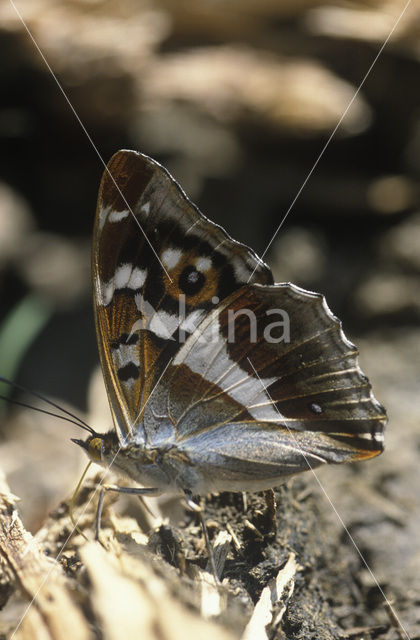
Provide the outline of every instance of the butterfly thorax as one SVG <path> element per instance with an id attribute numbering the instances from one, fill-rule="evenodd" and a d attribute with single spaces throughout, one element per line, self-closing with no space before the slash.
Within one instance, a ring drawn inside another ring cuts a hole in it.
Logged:
<path id="1" fill-rule="evenodd" d="M 92 461 L 105 467 L 111 467 L 117 474 L 130 478 L 140 485 L 168 491 L 182 489 L 177 486 L 176 480 L 170 472 L 171 467 L 167 460 L 173 456 L 172 451 L 173 447 L 170 443 L 157 445 L 153 445 L 132 440 L 121 446 L 115 431 L 112 430 L 105 434 L 96 434 L 90 437 L 85 441 L 76 441 L 85 450 Z M 183 463 L 188 462 L 183 454 Z"/>

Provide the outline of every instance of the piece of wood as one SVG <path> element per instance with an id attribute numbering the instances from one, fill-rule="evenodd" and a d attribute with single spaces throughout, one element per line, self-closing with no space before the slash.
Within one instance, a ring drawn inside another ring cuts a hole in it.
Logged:
<path id="1" fill-rule="evenodd" d="M 4 481 L 1 491 L 2 518 L 0 556 L 9 584 L 18 587 L 29 610 L 22 623 L 16 617 L 16 640 L 57 640 L 102 637 L 106 640 L 177 640 L 190 637 L 206 640 L 239 640 L 245 638 L 304 640 L 316 633 L 317 640 L 338 640 L 347 634 L 339 623 L 341 610 L 349 628 L 365 609 L 364 600 L 351 570 L 352 556 L 333 529 L 329 530 L 315 499 L 305 489 L 305 479 L 297 479 L 276 491 L 278 533 L 274 534 L 264 494 L 248 494 L 246 509 L 241 494 L 222 494 L 207 498 L 205 513 L 221 584 L 216 584 L 211 574 L 205 569 L 207 553 L 197 515 L 187 511 L 177 528 L 168 520 L 163 509 L 151 531 L 142 531 L 134 518 L 119 515 L 114 509 L 115 495 L 106 500 L 99 543 L 93 541 L 98 475 L 88 480 L 76 499 L 76 517 L 80 517 L 79 526 L 90 543 L 80 534 L 69 535 L 74 530 L 68 514 L 68 504 L 64 503 L 52 514 L 34 540 L 24 529 L 16 511 L 16 498 L 11 495 Z M 64 540 L 67 544 L 59 560 L 51 560 L 61 552 Z M 334 604 L 334 594 L 339 594 L 339 607 Z"/>
<path id="2" fill-rule="evenodd" d="M 45 556 L 42 550 L 30 533 L 25 530 L 17 512 L 16 505 L 18 498 L 11 493 L 4 476 L 0 471 L 0 555 L 2 570 L 12 585 L 18 588 L 27 606 L 11 632 L 11 638 L 26 640 L 42 640 L 46 639 L 63 640 L 88 640 L 92 637 L 87 622 L 72 599 L 68 588 L 69 584 L 58 561 Z"/>
<path id="3" fill-rule="evenodd" d="M 262 591 L 259 599 L 255 606 L 254 611 L 240 640 L 269 640 L 270 636 L 267 630 L 270 624 L 276 629 L 280 624 L 288 603 L 294 591 L 295 575 L 300 568 L 296 561 L 295 554 L 291 553 L 285 565 Z M 275 612 L 276 607 L 279 609 Z"/>

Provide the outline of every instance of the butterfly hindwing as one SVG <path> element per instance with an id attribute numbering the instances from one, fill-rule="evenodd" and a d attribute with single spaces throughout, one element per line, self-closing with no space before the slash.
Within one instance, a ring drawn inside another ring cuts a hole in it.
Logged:
<path id="1" fill-rule="evenodd" d="M 151 391 L 180 346 L 217 302 L 224 299 L 248 281 L 264 284 L 272 284 L 271 270 L 250 249 L 230 238 L 222 228 L 205 218 L 187 198 L 179 186 L 160 165 L 148 157 L 133 151 L 119 151 L 111 158 L 103 177 L 99 194 L 95 225 L 92 257 L 95 317 L 101 362 L 117 433 L 122 443 L 131 435 L 134 423 L 141 424 L 143 410 Z"/>
<path id="2" fill-rule="evenodd" d="M 263 286 L 256 284 L 243 287 L 232 294 L 205 318 L 177 353 L 155 392 L 161 406 L 167 407 L 168 417 L 175 426 L 178 447 L 187 453 L 197 466 L 210 463 L 233 473 L 245 468 L 251 476 L 269 478 L 275 470 L 278 477 L 326 462 L 341 462 L 372 457 L 383 450 L 383 432 L 386 421 L 385 411 L 373 397 L 370 384 L 359 368 L 356 348 L 345 338 L 340 323 L 329 310 L 322 295 L 305 291 L 290 284 Z M 145 426 L 147 430 L 148 414 L 146 409 Z"/>

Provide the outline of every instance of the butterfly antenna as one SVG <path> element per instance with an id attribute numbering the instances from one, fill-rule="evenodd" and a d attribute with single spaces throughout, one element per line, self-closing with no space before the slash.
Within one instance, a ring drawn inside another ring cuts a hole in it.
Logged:
<path id="1" fill-rule="evenodd" d="M 74 506 L 75 500 L 80 490 L 80 488 L 84 480 L 88 470 L 92 463 L 92 461 L 89 461 L 78 482 L 69 504 L 69 515 L 75 531 L 77 531 L 85 540 L 90 541 L 81 529 L 80 529 L 76 520 L 74 516 Z"/>
<path id="2" fill-rule="evenodd" d="M 9 385 L 23 392 L 31 395 L 41 400 L 65 414 L 66 416 L 54 413 L 38 407 L 33 406 L 17 400 L 1 395 L 0 398 L 13 404 L 16 404 L 57 418 L 65 420 L 76 425 L 94 435 L 95 431 L 86 423 L 80 418 L 71 412 L 65 409 L 51 400 L 41 395 L 5 378 L 0 375 L 0 381 Z"/>

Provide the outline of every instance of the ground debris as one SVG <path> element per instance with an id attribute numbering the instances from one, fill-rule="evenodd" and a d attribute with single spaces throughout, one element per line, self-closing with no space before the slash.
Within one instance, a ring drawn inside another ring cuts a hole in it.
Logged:
<path id="1" fill-rule="evenodd" d="M 205 546 L 197 514 L 186 511 L 182 520 L 176 524 L 171 523 L 163 511 L 155 516 L 153 528 L 142 531 L 136 519 L 116 513 L 114 497 L 107 501 L 99 543 L 94 541 L 95 499 L 91 500 L 97 477 L 89 480 L 86 489 L 77 497 L 76 512 L 83 511 L 78 531 L 71 534 L 73 526 L 68 516 L 68 503 L 64 502 L 52 514 L 36 537 L 37 552 L 48 573 L 47 588 L 53 588 L 58 611 L 49 614 L 61 621 L 67 620 L 60 608 L 57 583 L 69 601 L 65 611 L 73 611 L 87 639 L 92 631 L 107 638 L 142 638 L 175 640 L 194 630 L 194 638 L 244 639 L 335 640 L 357 636 L 360 620 L 366 623 L 362 628 L 378 635 L 380 629 L 364 601 L 363 585 L 356 579 L 360 564 L 341 541 L 341 532 L 326 532 L 324 520 L 313 496 L 305 489 L 305 479 L 294 480 L 276 492 L 277 511 L 264 493 L 246 495 L 228 493 L 207 497 L 205 509 L 206 519 L 220 583 L 216 583 L 209 570 Z M 21 587 L 21 602 L 24 608 L 36 594 L 36 588 L 22 588 L 27 582 L 25 564 L 8 572 L 12 585 Z M 26 621 L 42 609 L 43 601 L 37 599 L 22 627 L 21 638 L 27 638 Z M 6 533 L 19 521 L 15 509 L 10 507 L 10 523 Z M 276 516 L 277 534 L 272 529 L 272 518 Z M 62 638 L 49 628 L 51 638 Z M 20 524 L 20 536 L 28 535 Z M 47 622 L 37 620 L 39 628 Z"/>

